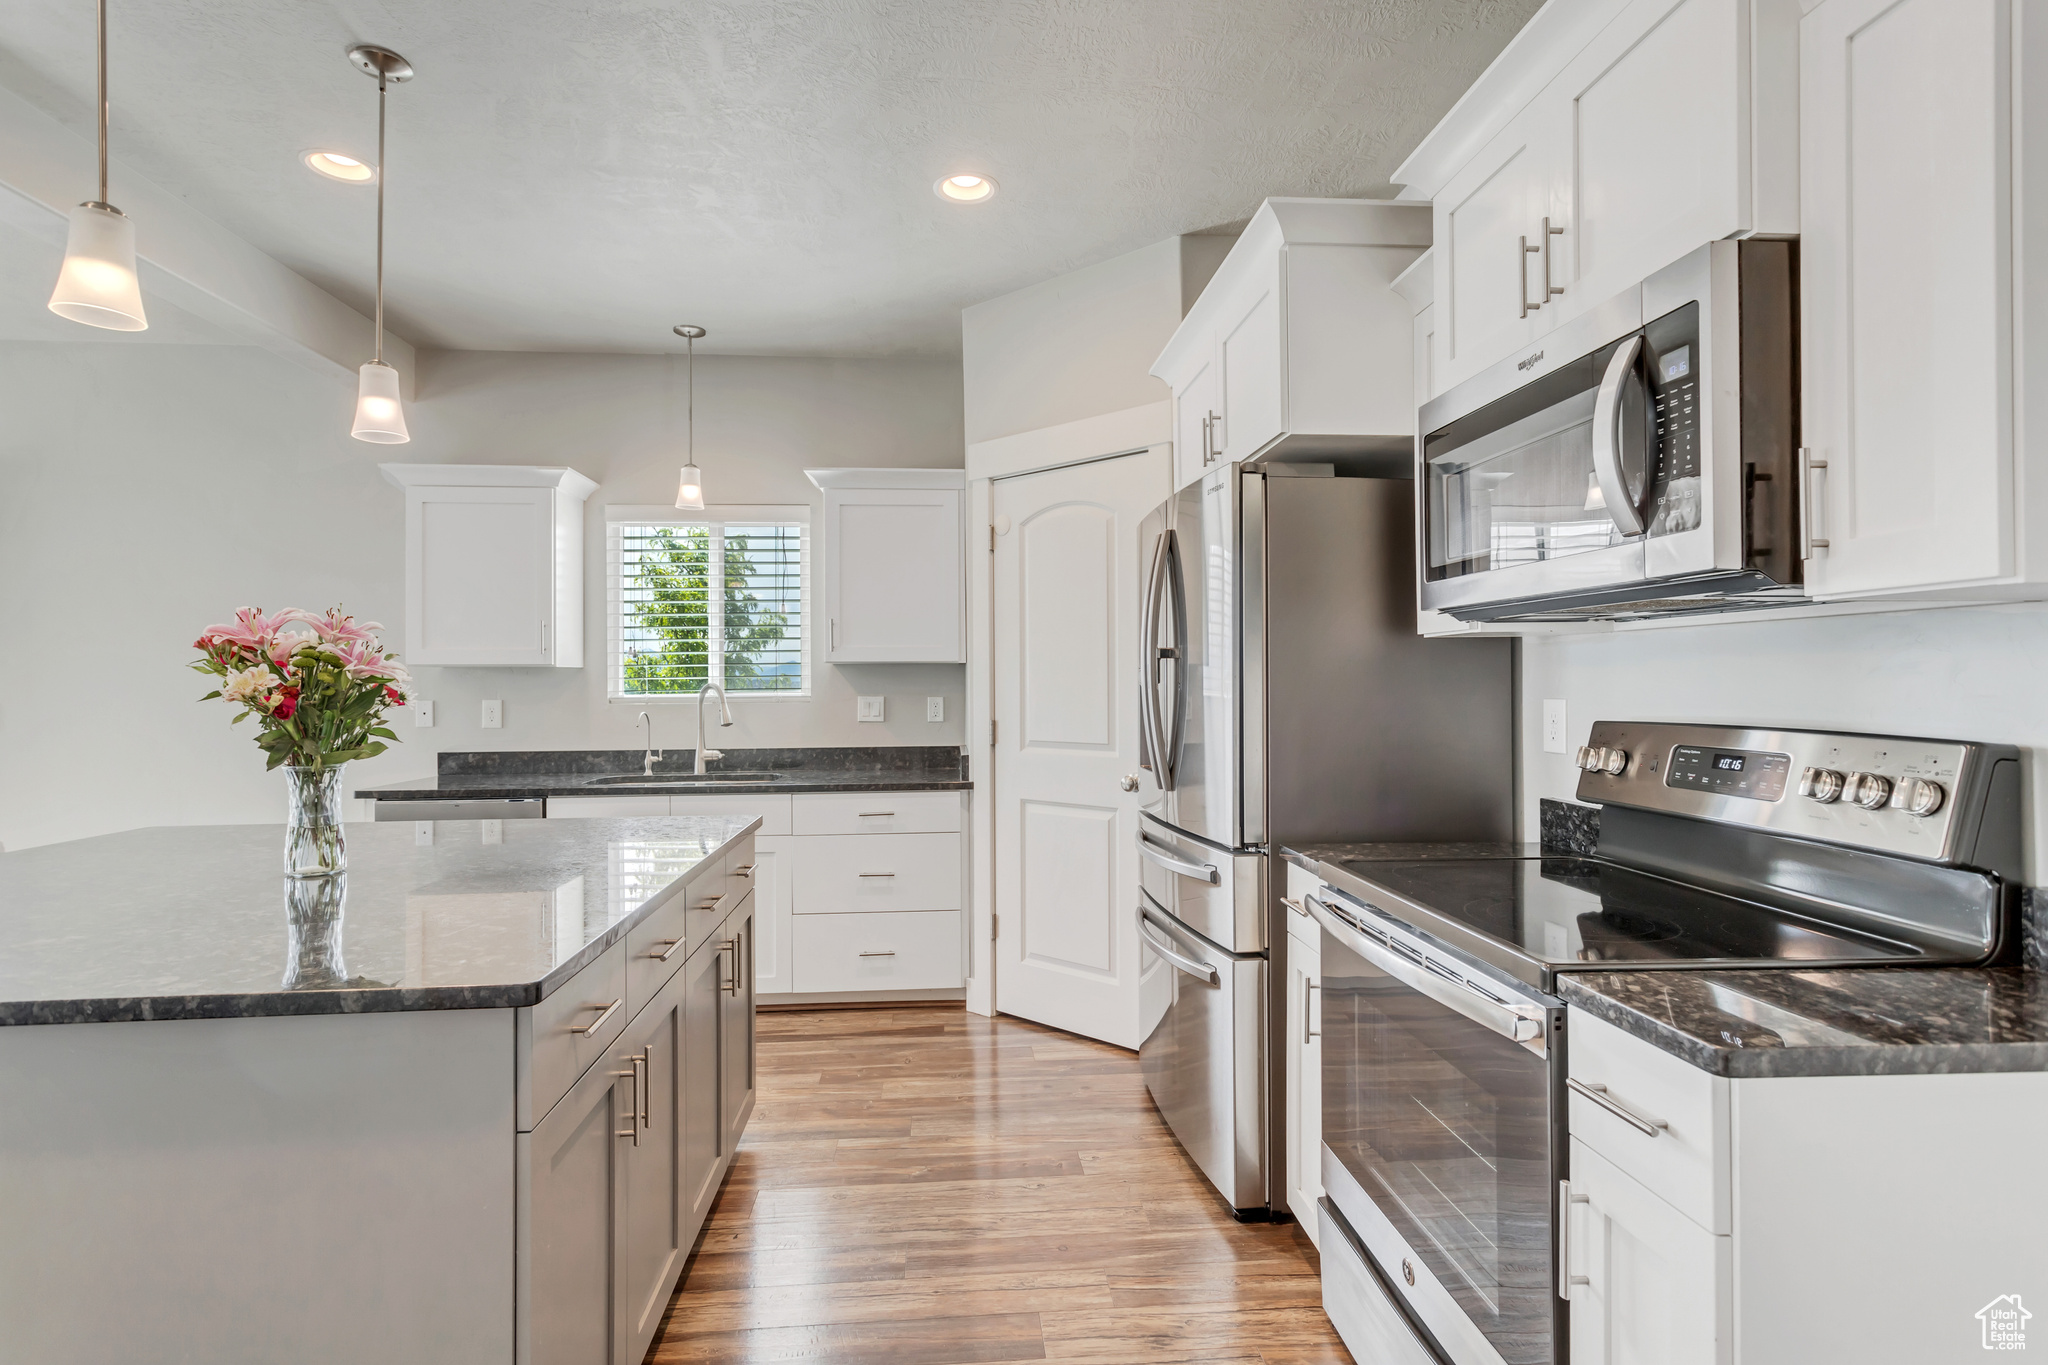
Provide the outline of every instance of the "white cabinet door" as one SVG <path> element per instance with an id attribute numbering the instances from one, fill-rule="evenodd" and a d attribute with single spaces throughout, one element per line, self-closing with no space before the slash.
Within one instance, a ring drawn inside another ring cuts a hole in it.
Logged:
<path id="1" fill-rule="evenodd" d="M 1219 366 L 1212 352 L 1174 390 L 1174 477 L 1176 490 L 1196 482 L 1217 457 L 1223 435 L 1221 386 L 1218 380 Z"/>
<path id="2" fill-rule="evenodd" d="M 1635 0 L 1563 71 L 1556 94 L 1568 104 L 1569 149 L 1558 165 L 1567 172 L 1551 226 L 1565 230 L 1551 239 L 1552 284 L 1563 289 L 1545 307 L 1545 324 L 1552 327 L 1624 290 L 1701 245 L 1749 227 L 1748 121 L 1749 4 L 1718 0 Z M 1792 129 L 1773 130 L 1772 136 L 1791 137 Z"/>
<path id="3" fill-rule="evenodd" d="M 1566 138 L 1555 106 L 1539 98 L 1447 183 L 1434 202 L 1436 277 L 1433 290 L 1437 329 L 1435 376 L 1440 392 L 1522 348 L 1547 324 L 1542 304 L 1541 240 L 1543 219 L 1552 213 L 1553 164 Z"/>
<path id="4" fill-rule="evenodd" d="M 524 1321 L 522 1360 L 534 1365 L 591 1365 L 615 1360 L 624 1335 L 612 1286 L 623 1255 L 623 1182 L 619 1175 L 627 1114 L 623 1087 L 608 1066 L 594 1066 L 521 1142 L 525 1161 L 516 1300 Z"/>
<path id="5" fill-rule="evenodd" d="M 554 580 L 554 490 L 534 487 L 414 487 L 407 489 L 407 663 L 411 665 L 547 665 Z"/>
<path id="6" fill-rule="evenodd" d="M 679 1129 L 686 978 L 680 972 L 634 1019 L 613 1050 L 608 1069 L 617 1072 L 629 1102 L 621 1128 L 633 1134 L 621 1143 L 623 1246 L 619 1284 L 623 1325 L 612 1365 L 639 1365 L 652 1341 L 691 1243 L 686 1237 L 680 1183 L 682 1167 Z"/>
<path id="7" fill-rule="evenodd" d="M 754 940 L 752 946 L 757 991 L 761 994 L 784 994 L 795 990 L 793 963 L 793 918 L 791 861 L 796 842 L 793 838 L 756 838 L 753 900 Z"/>
<path id="8" fill-rule="evenodd" d="M 826 583 L 828 626 L 827 657 L 830 662 L 965 662 L 965 601 L 961 490 L 945 488 L 832 488 L 826 492 Z"/>
<path id="9" fill-rule="evenodd" d="M 2011 5 L 2008 0 L 1829 0 L 1802 21 L 1802 169 L 1801 312 L 1804 438 L 1817 468 L 1807 480 L 1815 536 L 1827 543 L 1806 565 L 1808 587 L 1822 594 L 1873 592 L 1996 579 L 2014 570 Z"/>
<path id="10" fill-rule="evenodd" d="M 1570 1324 L 1572 1365 L 1724 1365 L 1732 1359 L 1732 1265 L 1729 1238 L 1709 1233 L 1576 1139 L 1571 1142 L 1571 1172 L 1561 1205 L 1563 1255 L 1560 1273 L 1570 1278 Z"/>
<path id="11" fill-rule="evenodd" d="M 1286 1173 L 1288 1205 L 1312 1241 L 1319 1243 L 1320 1227 L 1316 1201 L 1321 1197 L 1320 1170 L 1321 1131 L 1320 980 L 1320 946 L 1301 934 L 1289 931 L 1287 947 L 1288 956 L 1287 1123 L 1288 1168 Z M 1294 920 L 1301 917 L 1290 911 L 1290 931 Z"/>
<path id="12" fill-rule="evenodd" d="M 1231 307 L 1225 312 L 1218 343 L 1221 367 L 1222 417 L 1220 442 L 1212 421 L 1211 442 L 1228 462 L 1242 462 L 1283 433 L 1287 424 L 1282 342 L 1282 296 L 1283 256 L 1277 252 L 1239 282 Z"/>

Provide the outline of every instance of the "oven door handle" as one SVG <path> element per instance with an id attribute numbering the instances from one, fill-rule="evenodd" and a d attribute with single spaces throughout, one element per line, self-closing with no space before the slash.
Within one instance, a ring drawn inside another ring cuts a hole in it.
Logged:
<path id="1" fill-rule="evenodd" d="M 1536 1005 L 1513 1006 L 1502 1004 L 1463 983 L 1431 970 L 1424 962 L 1413 961 L 1373 941 L 1353 927 L 1343 923 L 1313 896 L 1302 900 L 1321 928 L 1382 972 L 1406 986 L 1517 1043 L 1530 1044 L 1544 1037 L 1545 1023 Z"/>
<path id="2" fill-rule="evenodd" d="M 1220 984 L 1220 974 L 1214 965 L 1198 961 L 1181 953 L 1173 943 L 1167 941 L 1163 930 L 1154 922 L 1146 909 L 1140 906 L 1138 926 L 1141 937 L 1152 950 L 1174 967 L 1211 985 Z"/>

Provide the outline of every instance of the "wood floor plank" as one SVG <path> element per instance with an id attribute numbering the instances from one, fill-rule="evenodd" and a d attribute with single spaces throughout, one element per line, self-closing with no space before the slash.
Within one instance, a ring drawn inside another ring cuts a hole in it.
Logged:
<path id="1" fill-rule="evenodd" d="M 1321 1365 L 1349 1360 L 1321 1311 L 1315 1252 L 1297 1226 L 1238 1224 L 1182 1153 L 1149 1101 L 1134 1054 L 1022 1021 L 973 1017 L 958 1007 L 911 1006 L 866 1010 L 777 1011 L 760 1015 L 757 1110 L 648 1359 L 652 1365 L 794 1361 L 946 1365 L 1048 1360 L 1087 1365 Z"/>

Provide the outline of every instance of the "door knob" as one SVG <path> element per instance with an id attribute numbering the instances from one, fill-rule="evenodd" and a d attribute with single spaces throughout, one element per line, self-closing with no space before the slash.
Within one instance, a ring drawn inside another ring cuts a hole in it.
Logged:
<path id="1" fill-rule="evenodd" d="M 1139 788 L 1140 780 L 1136 774 L 1126 775 L 1120 779 L 1120 787 L 1126 792 L 1136 792 Z"/>

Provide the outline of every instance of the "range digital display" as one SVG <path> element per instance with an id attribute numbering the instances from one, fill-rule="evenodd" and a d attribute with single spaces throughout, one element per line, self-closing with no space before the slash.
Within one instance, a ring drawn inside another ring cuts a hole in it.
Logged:
<path id="1" fill-rule="evenodd" d="M 1672 750 L 1664 784 L 1670 787 L 1775 803 L 1784 796 L 1790 771 L 1791 756 L 1779 753 L 1713 750 L 1692 746 L 1677 746 Z"/>

